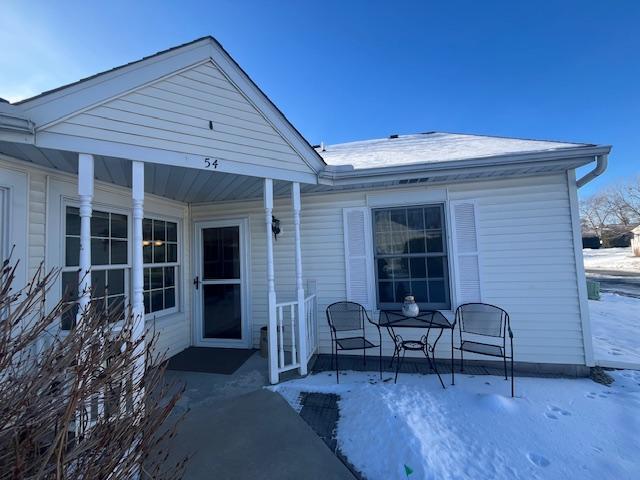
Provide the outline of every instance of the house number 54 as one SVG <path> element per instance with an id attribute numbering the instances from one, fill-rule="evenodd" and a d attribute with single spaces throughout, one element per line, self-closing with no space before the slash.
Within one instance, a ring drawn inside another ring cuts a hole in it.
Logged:
<path id="1" fill-rule="evenodd" d="M 204 160 L 205 168 L 212 168 L 217 169 L 218 163 L 218 159 L 212 159 L 209 157 L 205 157 Z"/>

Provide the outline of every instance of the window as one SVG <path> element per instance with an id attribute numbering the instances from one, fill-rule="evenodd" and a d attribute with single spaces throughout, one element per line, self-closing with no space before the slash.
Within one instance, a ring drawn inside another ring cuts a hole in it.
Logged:
<path id="1" fill-rule="evenodd" d="M 380 308 L 400 308 L 405 296 L 412 294 L 421 308 L 441 309 L 450 307 L 447 257 L 443 205 L 426 205 L 423 206 L 377 209 L 373 211 L 374 249 L 376 272 L 378 304 Z"/>
<path id="2" fill-rule="evenodd" d="M 93 210 L 91 220 L 91 257 L 92 267 L 91 276 L 92 300 L 111 314 L 117 314 L 120 310 L 123 316 L 128 288 L 128 215 Z M 67 205 L 65 212 L 65 266 L 62 272 L 62 293 L 76 299 L 79 279 L 80 223 L 79 208 Z M 78 308 L 68 312 L 62 319 L 62 328 L 67 330 L 72 328 Z"/>
<path id="3" fill-rule="evenodd" d="M 176 306 L 176 284 L 178 265 L 177 223 L 163 220 L 144 218 L 143 223 L 143 244 L 144 282 L 143 286 L 145 314 L 174 310 Z"/>

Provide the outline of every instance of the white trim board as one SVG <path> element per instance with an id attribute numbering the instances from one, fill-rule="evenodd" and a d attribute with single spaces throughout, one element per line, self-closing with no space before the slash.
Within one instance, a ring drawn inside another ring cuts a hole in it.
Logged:
<path id="1" fill-rule="evenodd" d="M 385 207 L 402 206 L 419 205 L 431 203 L 445 203 L 447 200 L 447 189 L 440 189 L 422 188 L 420 189 L 414 189 L 396 190 L 387 192 L 375 193 L 370 193 L 366 194 L 366 204 L 370 207 Z"/>
<path id="2" fill-rule="evenodd" d="M 567 180 L 571 219 L 572 234 L 579 303 L 584 349 L 585 362 L 587 366 L 594 366 L 596 363 L 594 359 L 593 341 L 592 337 L 586 278 L 584 266 L 579 208 L 578 205 L 578 197 L 576 181 L 576 174 L 575 170 L 567 171 Z"/>
<path id="3" fill-rule="evenodd" d="M 2 261 L 14 245 L 12 263 L 19 261 L 15 273 L 14 290 L 20 289 L 26 285 L 27 280 L 29 257 L 28 259 L 29 219 L 29 186 L 30 178 L 28 173 L 10 169 L 0 168 L 0 188 L 4 190 L 3 219 L 3 232 L 2 239 L 5 244 L 1 246 Z"/>

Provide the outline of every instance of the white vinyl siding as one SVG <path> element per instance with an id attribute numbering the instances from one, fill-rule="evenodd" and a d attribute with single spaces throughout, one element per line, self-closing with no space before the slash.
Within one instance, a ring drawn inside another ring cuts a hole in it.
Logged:
<path id="1" fill-rule="evenodd" d="M 477 207 L 478 240 L 481 246 L 480 265 L 482 276 L 482 298 L 484 302 L 500 305 L 509 312 L 515 336 L 516 360 L 535 362 L 585 364 L 584 353 L 569 198 L 566 175 L 560 175 L 505 181 L 496 181 L 478 185 L 462 185 L 450 188 L 450 197 L 454 200 L 474 199 Z"/>
<path id="2" fill-rule="evenodd" d="M 544 363 L 585 364 L 575 265 L 572 242 L 568 192 L 565 174 L 549 176 L 454 185 L 448 188 L 451 201 L 473 202 L 476 206 L 477 241 L 481 248 L 479 263 L 482 281 L 482 301 L 503 306 L 510 314 L 515 335 L 517 361 Z M 303 196 L 301 216 L 302 253 L 304 283 L 315 281 L 318 300 L 318 319 L 320 352 L 330 353 L 330 337 L 324 311 L 328 304 L 347 298 L 344 228 L 344 210 L 352 208 L 365 209 L 367 195 L 384 192 L 371 190 L 366 192 L 353 192 Z M 200 220 L 230 217 L 248 217 L 250 222 L 251 278 L 251 312 L 253 328 L 253 346 L 258 347 L 260 326 L 267 323 L 264 214 L 261 201 L 192 206 L 192 218 Z M 278 301 L 293 300 L 295 289 L 295 272 L 290 198 L 278 197 L 275 204 L 274 215 L 280 220 L 283 232 L 274 243 L 276 289 Z M 449 354 L 447 337 L 440 340 L 438 355 L 446 358 Z M 387 334 L 383 338 L 385 355 L 391 355 L 393 348 Z M 460 302 L 452 295 L 452 309 Z"/>
<path id="3" fill-rule="evenodd" d="M 47 182 L 46 175 L 37 171 L 30 172 L 29 199 L 29 223 L 28 230 L 29 234 L 28 243 L 28 278 L 32 277 L 41 264 L 45 259 L 45 251 L 46 240 L 45 233 L 46 211 L 46 188 Z"/>
<path id="4" fill-rule="evenodd" d="M 120 144 L 158 149 L 218 159 L 222 162 L 229 161 L 250 167 L 256 165 L 296 172 L 313 173 L 311 169 L 265 118 L 222 73 L 214 64 L 209 62 L 174 75 L 72 116 L 45 129 L 48 132 L 90 139 L 103 140 Z"/>
<path id="5" fill-rule="evenodd" d="M 446 211 L 450 218 L 450 201 L 475 202 L 480 250 L 479 263 L 482 281 L 482 301 L 503 306 L 510 313 L 515 334 L 516 360 L 545 363 L 585 364 L 569 201 L 566 174 L 556 175 L 449 185 Z M 343 225 L 345 208 L 369 208 L 366 198 L 398 191 L 399 199 L 411 192 L 426 191 L 424 187 L 407 186 L 403 188 L 302 196 L 301 229 L 304 284 L 315 282 L 318 299 L 318 318 L 320 351 L 327 354 L 330 350 L 330 337 L 324 312 L 327 305 L 347 297 Z M 14 162 L 29 172 L 28 266 L 32 272 L 43 259 L 46 246 L 48 269 L 59 264 L 52 250 L 59 241 L 61 224 L 49 223 L 45 229 L 45 217 L 50 220 L 61 206 L 60 183 L 65 185 L 64 196 L 75 197 L 76 183 L 72 176 L 50 174 L 20 162 Z M 264 213 L 261 201 L 192 205 L 193 220 L 248 217 L 250 236 L 250 305 L 253 345 L 259 345 L 259 329 L 266 320 L 266 278 Z M 184 227 L 181 234 L 182 245 L 180 312 L 166 317 L 147 319 L 147 325 L 160 335 L 157 350 L 173 355 L 191 344 L 191 249 L 190 228 Z M 276 286 L 279 301 L 293 300 L 295 296 L 295 272 L 291 200 L 287 197 L 276 197 L 274 215 L 281 220 L 282 233 L 274 243 Z M 96 182 L 96 203 L 130 209 L 130 190 Z M 148 196 L 145 200 L 145 213 L 163 215 L 172 210 L 185 226 L 192 225 L 185 205 Z M 447 338 L 442 338 L 438 355 L 447 357 Z M 383 335 L 385 354 L 392 354 L 391 341 Z M 452 309 L 458 303 L 452 290 Z M 58 189 L 57 196 L 50 191 Z"/>

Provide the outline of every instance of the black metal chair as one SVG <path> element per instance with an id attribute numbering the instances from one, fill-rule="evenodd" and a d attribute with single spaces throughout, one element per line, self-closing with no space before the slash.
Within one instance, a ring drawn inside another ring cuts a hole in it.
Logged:
<path id="1" fill-rule="evenodd" d="M 461 372 L 465 371 L 463 351 L 489 356 L 503 358 L 505 380 L 507 380 L 507 360 L 510 359 L 511 373 L 511 395 L 514 396 L 514 388 L 513 365 L 514 358 L 513 351 L 513 335 L 510 325 L 509 314 L 501 308 L 493 305 L 481 303 L 468 303 L 459 306 L 456 310 L 453 329 L 458 324 L 460 344 L 458 348 L 454 346 L 454 335 L 452 329 L 451 342 L 452 349 L 451 358 L 451 364 L 452 384 L 454 384 L 454 350 L 460 350 Z M 507 336 L 508 334 L 510 347 L 507 352 Z"/>
<path id="2" fill-rule="evenodd" d="M 332 359 L 335 363 L 337 384 L 339 381 L 338 350 L 363 350 L 363 361 L 366 366 L 366 350 L 372 348 L 379 348 L 379 363 L 380 377 L 382 380 L 382 337 L 379 325 L 371 320 L 363 306 L 354 302 L 342 301 L 331 304 L 327 307 L 326 312 L 327 320 L 330 327 L 332 342 Z M 377 345 L 366 339 L 365 332 L 365 320 L 377 328 L 379 336 L 379 342 Z M 363 332 L 359 336 L 338 337 L 339 332 L 357 332 Z"/>

